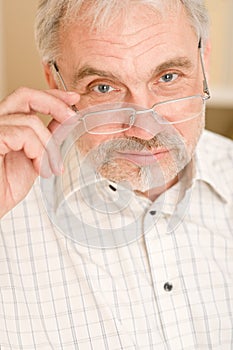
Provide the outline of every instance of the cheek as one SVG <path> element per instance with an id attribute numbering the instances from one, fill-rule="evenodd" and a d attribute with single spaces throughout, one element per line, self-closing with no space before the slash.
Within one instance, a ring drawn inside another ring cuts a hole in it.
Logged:
<path id="1" fill-rule="evenodd" d="M 76 144 L 78 148 L 82 155 L 83 155 L 87 154 L 90 150 L 94 149 L 100 144 L 109 140 L 110 138 L 106 136 L 100 136 L 89 134 L 85 134 L 79 138 L 76 142 Z"/>
<path id="2" fill-rule="evenodd" d="M 95 136 L 88 134 L 86 134 L 82 136 L 77 140 L 76 144 L 82 155 L 86 154 L 92 149 L 96 146 L 97 146 L 99 142 L 97 141 Z"/>
<path id="3" fill-rule="evenodd" d="M 177 123 L 176 129 L 183 139 L 188 150 L 192 153 L 194 150 L 200 137 L 205 125 L 205 118 L 206 117 L 202 116 L 200 117 L 195 119 L 191 121 L 178 124 Z"/>

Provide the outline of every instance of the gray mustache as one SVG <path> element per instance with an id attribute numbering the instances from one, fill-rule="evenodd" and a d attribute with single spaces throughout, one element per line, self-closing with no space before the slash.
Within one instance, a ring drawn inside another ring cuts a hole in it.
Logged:
<path id="1" fill-rule="evenodd" d="M 108 142 L 104 144 L 107 148 L 111 148 L 112 152 L 114 149 L 115 151 L 119 150 L 140 151 L 147 149 L 149 150 L 152 149 L 162 147 L 168 148 L 179 147 L 184 146 L 184 143 L 180 136 L 179 136 L 175 134 L 169 134 L 161 133 L 148 140 L 141 139 L 137 137 L 128 137 L 124 139 L 115 139 Z"/>
<path id="2" fill-rule="evenodd" d="M 113 152 L 122 151 L 139 151 L 150 150 L 158 148 L 162 148 L 175 150 L 178 158 L 183 158 L 185 151 L 185 144 L 181 137 L 173 133 L 163 133 L 158 134 L 152 138 L 148 140 L 141 139 L 136 137 L 130 137 L 118 139 L 109 140 L 106 142 L 99 145 L 94 151 L 93 156 L 93 160 L 96 162 L 107 161 L 112 158 Z"/>

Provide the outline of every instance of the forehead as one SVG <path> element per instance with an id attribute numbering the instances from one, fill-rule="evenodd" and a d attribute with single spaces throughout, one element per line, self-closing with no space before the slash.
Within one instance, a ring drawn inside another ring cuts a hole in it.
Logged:
<path id="1" fill-rule="evenodd" d="M 103 57 L 110 59 L 121 59 L 133 57 L 134 59 L 139 57 L 147 52 L 149 56 L 151 51 L 155 54 L 156 50 L 161 53 L 168 54 L 170 49 L 173 57 L 176 49 L 181 51 L 185 45 L 189 46 L 192 40 L 194 45 L 195 34 L 189 23 L 184 6 L 180 5 L 172 8 L 167 8 L 167 12 L 163 11 L 161 12 L 144 5 L 137 5 L 130 8 L 125 17 L 118 16 L 110 24 L 107 22 L 99 28 L 90 28 L 87 21 L 86 25 L 78 22 L 71 25 L 61 40 L 61 46 L 62 56 L 70 55 L 72 51 L 72 58 L 78 61 L 85 61 L 96 56 L 96 58 Z"/>

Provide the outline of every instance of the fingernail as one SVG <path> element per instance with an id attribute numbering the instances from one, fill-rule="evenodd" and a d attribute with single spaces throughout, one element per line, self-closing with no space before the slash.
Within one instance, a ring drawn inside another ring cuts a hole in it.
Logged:
<path id="1" fill-rule="evenodd" d="M 77 113 L 73 110 L 69 108 L 67 108 L 67 115 L 68 117 L 72 117 L 76 116 Z"/>

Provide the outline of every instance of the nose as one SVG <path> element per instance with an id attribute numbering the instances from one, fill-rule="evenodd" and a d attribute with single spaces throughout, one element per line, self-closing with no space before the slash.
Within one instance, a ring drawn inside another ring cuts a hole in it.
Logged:
<path id="1" fill-rule="evenodd" d="M 132 137 L 132 136 L 140 138 L 146 140 L 148 140 L 152 138 L 158 134 L 163 130 L 165 126 L 157 121 L 152 110 L 148 109 L 150 110 L 141 111 L 137 111 L 135 115 L 135 118 L 134 123 L 131 128 L 125 131 L 124 133 L 126 137 Z"/>
<path id="2" fill-rule="evenodd" d="M 136 126 L 132 126 L 132 127 L 124 132 L 125 136 L 128 137 L 136 137 L 145 140 L 149 140 L 155 136 L 153 133 L 146 130 L 142 128 Z"/>

